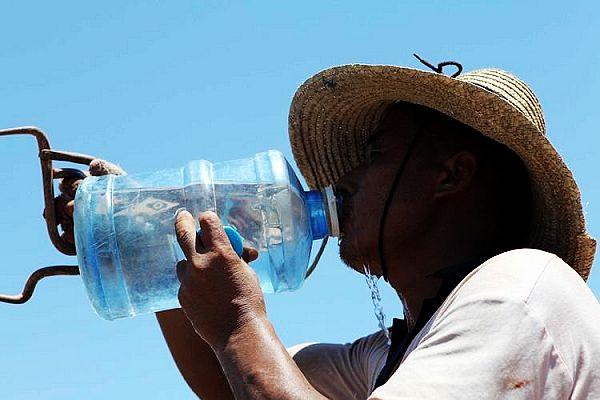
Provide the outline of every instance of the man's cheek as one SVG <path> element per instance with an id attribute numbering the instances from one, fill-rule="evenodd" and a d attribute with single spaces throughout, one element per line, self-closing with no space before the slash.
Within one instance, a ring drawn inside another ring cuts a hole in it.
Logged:
<path id="1" fill-rule="evenodd" d="M 340 255 L 343 260 L 348 263 L 352 260 L 356 259 L 359 254 L 360 254 L 360 250 L 356 246 L 353 237 L 352 233 L 348 233 L 342 237 L 339 241 L 339 247 Z"/>
<path id="2" fill-rule="evenodd" d="M 352 264 L 352 266 L 358 263 L 363 257 L 364 250 L 360 247 L 359 241 L 354 230 L 348 230 L 342 237 L 339 242 L 340 246 L 340 255 L 343 260 L 348 264 Z"/>

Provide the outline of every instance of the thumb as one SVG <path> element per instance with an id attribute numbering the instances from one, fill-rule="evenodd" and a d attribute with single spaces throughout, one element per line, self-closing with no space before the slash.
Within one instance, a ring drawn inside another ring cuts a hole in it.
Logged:
<path id="1" fill-rule="evenodd" d="M 105 160 L 99 159 L 94 159 L 89 165 L 89 171 L 92 176 L 99 176 L 111 174 L 114 175 L 125 175 L 123 169 L 116 165 Z"/>
<path id="2" fill-rule="evenodd" d="M 196 255 L 196 225 L 193 217 L 187 210 L 182 210 L 177 213 L 175 225 L 176 235 L 178 243 L 187 259 L 190 260 Z"/>

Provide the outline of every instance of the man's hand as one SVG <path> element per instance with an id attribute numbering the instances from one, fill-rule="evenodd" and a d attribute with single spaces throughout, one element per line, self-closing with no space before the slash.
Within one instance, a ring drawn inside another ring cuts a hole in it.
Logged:
<path id="1" fill-rule="evenodd" d="M 211 211 L 200 214 L 199 221 L 202 232 L 202 240 L 197 236 L 195 221 L 190 212 L 182 211 L 177 215 L 176 224 L 177 239 L 186 257 L 177 267 L 177 274 L 180 281 L 179 301 L 186 315 L 199 335 L 214 348 L 220 348 L 226 344 L 230 335 L 256 319 L 267 319 L 264 299 L 257 276 L 247 263 L 256 259 L 259 253 L 254 249 L 244 248 L 243 260 L 235 253 L 217 215 Z"/>
<path id="2" fill-rule="evenodd" d="M 59 185 L 60 194 L 55 199 L 55 210 L 57 221 L 61 227 L 62 231 L 61 238 L 69 243 L 74 244 L 74 226 L 73 222 L 74 200 L 77 189 L 81 181 L 80 179 L 62 179 Z M 96 159 L 89 164 L 89 174 L 93 176 L 98 176 L 111 174 L 116 175 L 122 175 L 126 173 L 118 166 L 104 160 Z"/>
<path id="3" fill-rule="evenodd" d="M 176 225 L 177 239 L 187 259 L 178 263 L 177 270 L 180 282 L 179 301 L 187 317 L 196 331 L 211 347 L 229 384 L 234 398 L 239 399 L 263 400 L 272 399 L 282 400 L 291 399 L 325 399 L 308 382 L 279 339 L 266 316 L 264 299 L 257 276 L 247 263 L 256 258 L 258 254 L 255 249 L 244 249 L 245 261 L 237 256 L 232 247 L 217 215 L 211 212 L 202 213 L 199 218 L 202 235 L 202 241 L 197 237 L 194 219 L 190 213 L 184 211 L 177 214 Z"/>

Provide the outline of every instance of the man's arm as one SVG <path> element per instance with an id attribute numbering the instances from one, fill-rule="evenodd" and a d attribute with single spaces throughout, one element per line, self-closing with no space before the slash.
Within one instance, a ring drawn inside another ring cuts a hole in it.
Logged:
<path id="1" fill-rule="evenodd" d="M 220 399 L 228 400 L 234 398 L 221 366 L 212 349 L 194 330 L 191 324 L 181 309 L 175 309 L 156 313 L 156 316 L 172 356 L 180 372 L 189 386 L 197 396 L 205 400 Z"/>
<path id="2" fill-rule="evenodd" d="M 195 331 L 182 309 L 175 309 L 155 313 L 170 351 L 180 372 L 191 389 L 202 399 L 233 399 L 233 395 L 226 378 L 213 350 Z M 248 263 L 253 261 L 259 256 L 255 249 L 245 247 L 241 258 Z"/>
<path id="3" fill-rule="evenodd" d="M 185 261 L 179 262 L 177 272 L 181 284 L 179 300 L 186 315 L 197 333 L 211 346 L 221 365 L 236 399 L 325 399 L 311 386 L 279 340 L 267 318 L 263 295 L 256 274 L 233 250 L 216 214 L 209 212 L 204 213 L 198 218 L 203 232 L 202 242 L 197 241 L 195 219 L 186 211 L 178 213 L 176 224 L 177 239 L 186 257 Z"/>
<path id="4" fill-rule="evenodd" d="M 291 399 L 326 399 L 310 385 L 277 336 L 272 326 L 264 314 L 247 321 L 234 332 L 221 344 L 214 347 L 215 353 L 220 362 L 232 388 L 236 399 L 276 399 L 280 400 Z"/>
<path id="5" fill-rule="evenodd" d="M 354 399 L 358 400 L 367 398 L 370 382 L 368 377 L 374 374 L 369 369 L 368 358 L 372 355 L 385 358 L 387 347 L 384 336 L 380 332 L 376 333 L 347 344 L 312 343 L 295 346 L 287 350 L 302 373 L 313 387 L 328 398 L 349 400 Z M 190 387 L 202 399 L 233 399 L 232 393 L 221 366 L 213 350 L 194 330 L 191 324 L 181 309 L 158 312 L 157 317 L 170 350 L 179 370 Z"/>

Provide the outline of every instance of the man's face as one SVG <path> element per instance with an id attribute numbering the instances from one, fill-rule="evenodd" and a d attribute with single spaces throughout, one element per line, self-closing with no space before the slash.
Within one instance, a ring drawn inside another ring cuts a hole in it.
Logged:
<path id="1" fill-rule="evenodd" d="M 426 228 L 428 215 L 433 204 L 433 198 L 437 177 L 435 164 L 423 149 L 423 141 L 420 123 L 412 107 L 400 107 L 396 106 L 384 115 L 377 128 L 367 142 L 365 162 L 342 177 L 336 185 L 336 191 L 342 198 L 340 255 L 343 261 L 355 270 L 362 272 L 365 266 L 369 267 L 373 274 L 382 275 L 378 250 L 378 240 L 384 240 L 384 256 L 388 265 L 400 255 Z M 379 234 L 379 227 L 385 203 L 393 181 L 415 135 L 419 135 L 416 146 L 410 155 L 393 197 L 392 203 L 386 218 L 385 231 L 380 239 Z"/>

